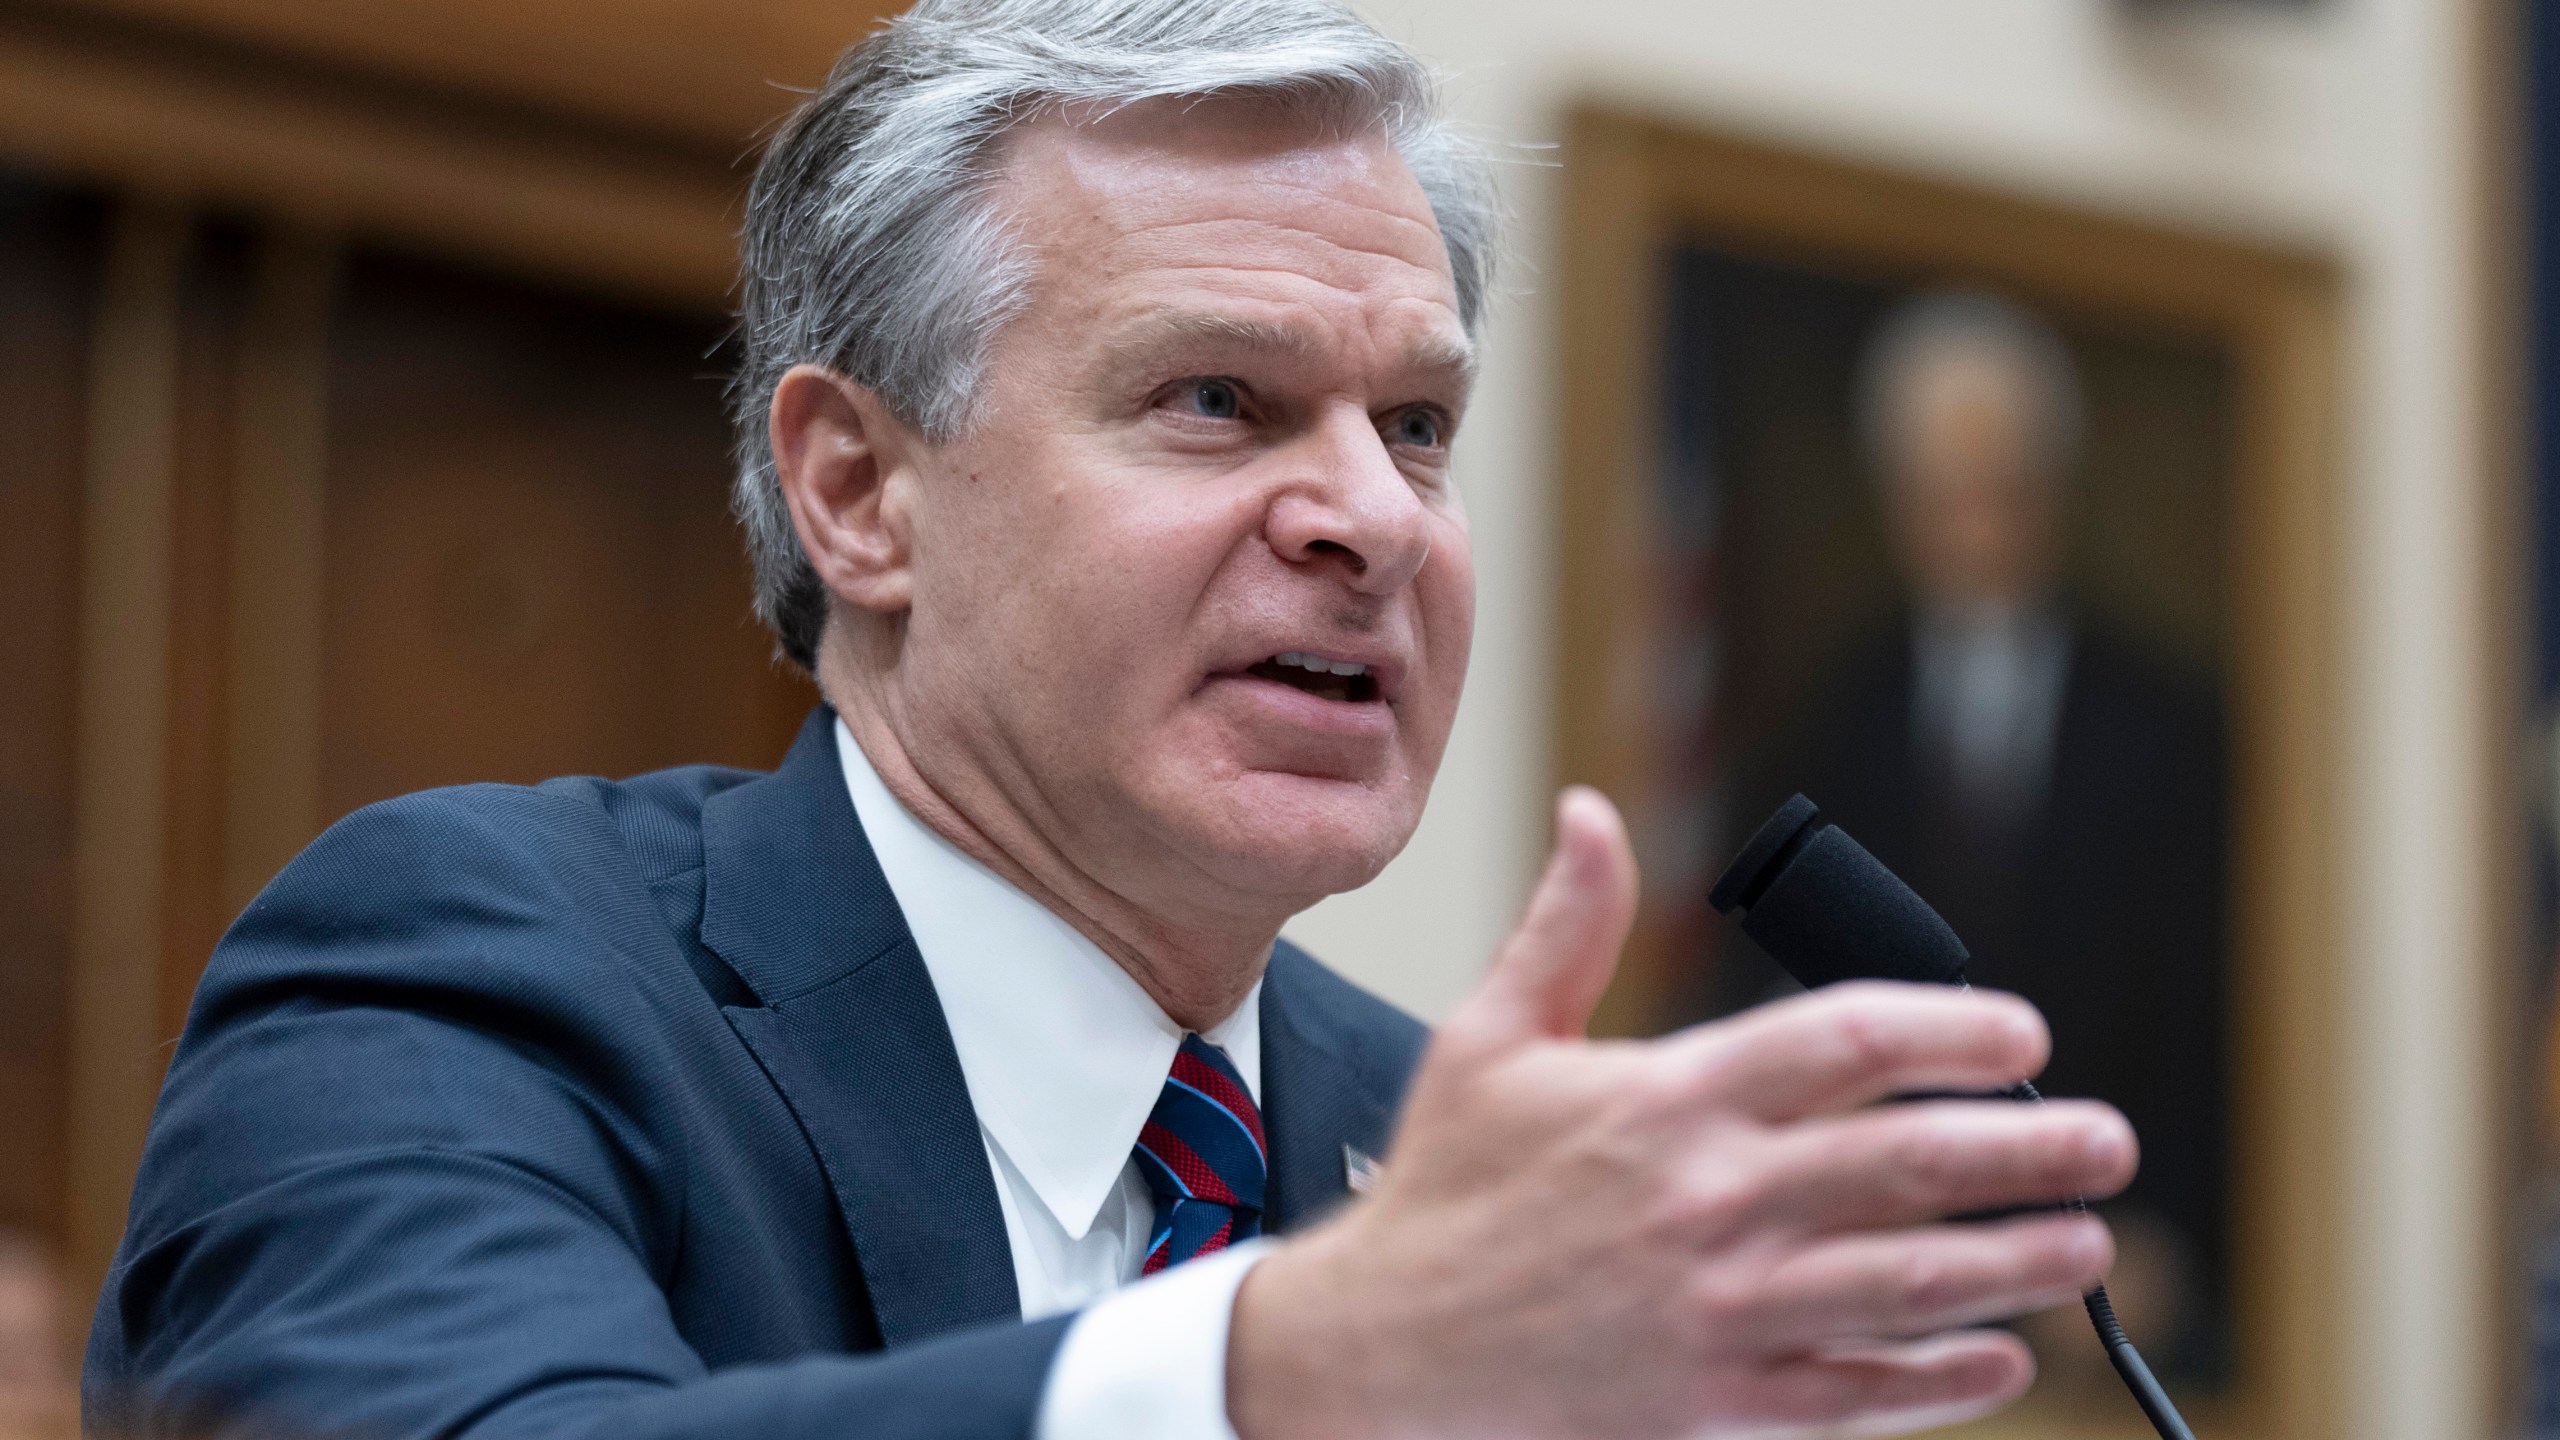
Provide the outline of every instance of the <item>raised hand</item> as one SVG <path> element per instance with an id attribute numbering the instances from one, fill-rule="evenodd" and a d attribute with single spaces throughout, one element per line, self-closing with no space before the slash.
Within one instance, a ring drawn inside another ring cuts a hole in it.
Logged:
<path id="1" fill-rule="evenodd" d="M 1363 1437 L 1639 1437 L 1881 1434 L 1950 1422 L 1997 1408 L 2026 1388 L 2033 1362 L 2013 1335 L 1967 1326 L 2068 1301 L 2103 1275 L 2113 1251 L 2100 1222 L 2064 1213 L 1968 1224 L 1944 1217 L 2116 1191 L 2132 1177 L 2136 1145 L 2122 1118 L 2100 1104 L 1946 1100 L 1877 1106 L 1899 1093 L 1995 1091 L 2041 1068 L 2048 1040 L 2040 1017 L 2015 997 L 1883 984 L 1844 985 L 1653 1041 L 1590 1042 L 1583 1032 L 1635 912 L 1635 868 L 1617 812 L 1595 791 L 1562 796 L 1557 847 L 1528 909 L 1479 988 L 1440 1030 L 1417 1078 L 1381 1185 L 1336 1221 L 1283 1246 L 1255 1269 L 1238 1298 L 1229 1352 L 1229 1410 L 1244 1440 Z"/>

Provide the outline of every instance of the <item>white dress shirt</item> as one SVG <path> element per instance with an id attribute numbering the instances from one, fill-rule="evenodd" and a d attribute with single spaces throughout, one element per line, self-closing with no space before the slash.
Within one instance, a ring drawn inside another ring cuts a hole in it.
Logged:
<path id="1" fill-rule="evenodd" d="M 1059 1351 L 1044 1397 L 1035 1440 L 1232 1440 L 1224 1398 L 1226 1336 L 1235 1292 L 1263 1247 L 1253 1243 L 1189 1263 L 1135 1286 L 1153 1228 L 1153 1200 L 1131 1156 L 1185 1033 L 1116 962 L 1075 929 L 914 817 L 888 790 L 841 719 L 835 736 L 852 803 L 937 992 L 982 1134 L 1011 1250 L 1025 1320 L 1083 1309 Z M 1225 1050 L 1260 1103 L 1259 984 L 1205 1038 Z"/>
<path id="2" fill-rule="evenodd" d="M 2036 810 L 2044 798 L 2070 661 L 2070 631 L 2061 619 L 2040 607 L 1996 606 L 1924 608 L 1915 623 L 1915 730 L 1922 752 L 1941 759 L 1960 802 L 1983 816 L 2015 822 Z"/>

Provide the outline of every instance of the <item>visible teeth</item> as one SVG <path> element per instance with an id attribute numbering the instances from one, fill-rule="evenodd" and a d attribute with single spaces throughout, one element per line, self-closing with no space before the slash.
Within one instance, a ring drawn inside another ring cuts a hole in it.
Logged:
<path id="1" fill-rule="evenodd" d="M 1347 677 L 1367 674 L 1367 666 L 1354 662 L 1330 661 L 1320 656 L 1301 652 L 1283 652 L 1273 657 L 1273 663 L 1305 669 L 1321 674 L 1329 673 L 1336 676 Z"/>

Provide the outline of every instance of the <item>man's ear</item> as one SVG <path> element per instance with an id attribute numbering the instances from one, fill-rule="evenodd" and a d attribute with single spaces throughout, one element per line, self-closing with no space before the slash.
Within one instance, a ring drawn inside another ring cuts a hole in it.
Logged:
<path id="1" fill-rule="evenodd" d="M 804 552 L 827 590 L 848 603 L 883 614 L 907 609 L 912 599 L 910 495 L 905 484 L 917 439 L 868 388 L 822 367 L 800 364 L 778 383 L 768 414 L 769 435 L 777 476 Z"/>

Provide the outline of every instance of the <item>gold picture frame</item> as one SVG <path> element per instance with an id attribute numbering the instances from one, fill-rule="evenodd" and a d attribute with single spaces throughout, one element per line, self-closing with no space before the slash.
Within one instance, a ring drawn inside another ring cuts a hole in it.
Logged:
<path id="1" fill-rule="evenodd" d="M 2194 233 L 1592 106 L 1572 115 L 1564 158 L 1556 736 L 1558 779 L 1598 785 L 1627 809 L 1641 844 L 1666 763 L 1645 696 L 1655 651 L 1643 565 L 1658 465 L 1666 257 L 1674 244 L 1704 244 L 1739 258 L 1910 282 L 1983 284 L 2037 303 L 2212 336 L 2232 375 L 2230 707 L 2233 1377 L 2225 1393 L 2190 1418 L 2220 1440 L 2305 1440 L 2337 1433 L 2345 1361 L 2337 1308 L 2340 1136 L 2337 1039 L 2342 1001 L 2333 971 L 2339 763 L 2334 592 L 2340 284 L 2335 267 L 2317 255 Z M 1659 1029 L 1675 979 L 1660 896 L 1650 897 L 1597 1027 L 1618 1034 Z M 2128 1401 L 2119 1419 L 2020 1413 L 1966 1432 L 2133 1440 L 2151 1433 Z"/>

